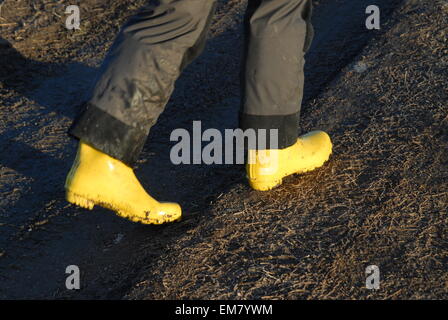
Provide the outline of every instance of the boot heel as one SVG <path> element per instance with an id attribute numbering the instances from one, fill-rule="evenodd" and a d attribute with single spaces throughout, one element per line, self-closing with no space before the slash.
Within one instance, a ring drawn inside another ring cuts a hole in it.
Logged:
<path id="1" fill-rule="evenodd" d="M 76 194 L 69 190 L 66 190 L 66 200 L 71 203 L 83 208 L 87 209 L 92 210 L 94 206 L 94 202 L 83 197 L 77 194 Z"/>
<path id="2" fill-rule="evenodd" d="M 267 191 L 272 189 L 282 184 L 282 179 L 276 180 L 266 180 L 262 181 L 262 180 L 249 179 L 249 185 L 254 189 L 260 191 Z"/>

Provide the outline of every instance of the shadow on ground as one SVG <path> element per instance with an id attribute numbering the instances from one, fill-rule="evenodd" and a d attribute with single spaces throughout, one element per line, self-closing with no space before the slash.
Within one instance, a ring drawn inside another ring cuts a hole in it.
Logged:
<path id="1" fill-rule="evenodd" d="M 5 282 L 0 297 L 34 297 L 121 298 L 134 283 L 139 275 L 137 267 L 148 261 L 157 261 L 174 245 L 179 237 L 208 218 L 208 213 L 216 200 L 229 190 L 244 183 L 244 169 L 240 166 L 207 166 L 203 165 L 173 166 L 169 160 L 169 151 L 173 143 L 168 140 L 172 130 L 181 127 L 191 131 L 192 120 L 202 120 L 203 130 L 212 127 L 220 130 L 236 127 L 239 102 L 239 62 L 241 43 L 240 28 L 230 29 L 211 39 L 203 55 L 187 68 L 177 83 L 173 96 L 158 124 L 153 128 L 138 165 L 137 174 L 153 196 L 161 200 L 179 201 L 185 212 L 184 220 L 176 224 L 159 227 L 149 227 L 126 222 L 99 208 L 89 213 L 66 204 L 63 198 L 62 184 L 75 152 L 75 142 L 61 136 L 71 120 L 79 111 L 80 101 L 84 99 L 97 73 L 97 69 L 78 63 L 57 64 L 45 63 L 25 58 L 4 39 L 0 43 L 2 56 L 0 80 L 2 91 L 15 93 L 27 100 L 17 102 L 22 110 L 5 110 L 11 115 L 21 111 L 20 121 L 41 122 L 43 126 L 17 125 L 1 128 L 0 138 L 4 153 L 0 159 L 0 165 L 30 179 L 22 185 L 25 191 L 12 207 L 3 207 L 8 232 L 2 233 L 1 246 L 5 252 L 0 269 Z M 315 10 L 314 22 L 316 37 L 307 58 L 304 114 L 309 113 L 308 102 L 314 99 L 362 49 L 377 32 L 364 30 L 365 8 L 370 1 L 323 1 Z M 65 266 L 76 263 L 84 272 L 83 289 L 75 294 L 64 289 Z M 46 132 L 38 129 L 55 120 L 64 122 L 56 133 L 59 137 L 50 151 L 32 144 L 45 136 Z M 383 23 L 401 1 L 380 1 L 382 5 Z M 36 106 L 29 109 L 22 107 L 30 101 Z M 17 105 L 8 101 L 6 109 Z M 15 119 L 8 119 L 12 125 Z"/>

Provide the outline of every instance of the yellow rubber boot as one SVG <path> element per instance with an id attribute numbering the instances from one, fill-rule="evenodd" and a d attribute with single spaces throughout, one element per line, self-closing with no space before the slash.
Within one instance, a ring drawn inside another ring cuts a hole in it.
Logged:
<path id="1" fill-rule="evenodd" d="M 256 190 L 263 191 L 269 190 L 281 184 L 283 178 L 289 175 L 297 173 L 303 173 L 322 166 L 328 160 L 332 150 L 332 145 L 329 135 L 322 131 L 313 131 L 301 136 L 300 136 L 295 144 L 284 149 L 258 150 L 249 150 L 249 159 L 246 168 L 247 176 L 251 187 Z"/>
<path id="2" fill-rule="evenodd" d="M 139 182 L 131 168 L 122 162 L 107 155 L 80 141 L 78 151 L 75 160 L 71 169 L 67 176 L 65 185 L 67 201 L 87 209 L 92 209 L 96 204 L 114 211 L 120 216 L 136 222 L 140 222 L 146 224 L 160 224 L 175 221 L 181 219 L 181 207 L 176 203 L 169 203 L 159 202 L 152 198 L 144 189 Z"/>

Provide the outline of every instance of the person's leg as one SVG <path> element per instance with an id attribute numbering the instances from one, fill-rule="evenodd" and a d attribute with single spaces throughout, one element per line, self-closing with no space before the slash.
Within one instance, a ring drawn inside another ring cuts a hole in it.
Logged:
<path id="1" fill-rule="evenodd" d="M 143 147 L 150 129 L 154 124 L 170 98 L 176 80 L 184 67 L 202 51 L 215 4 L 215 0 L 154 0 L 128 21 L 121 30 L 102 65 L 99 78 L 83 113 L 79 116 L 70 130 L 71 134 L 103 152 L 131 166 L 135 163 Z"/>
<path id="2" fill-rule="evenodd" d="M 304 76 L 303 72 L 304 54 L 311 41 L 312 30 L 310 22 L 311 8 L 311 0 L 249 0 L 244 22 L 245 26 L 245 47 L 242 86 L 243 90 L 242 108 L 240 116 L 240 126 L 244 129 L 252 128 L 257 129 L 278 129 L 278 148 L 284 148 L 290 146 L 297 140 L 299 116 L 303 92 Z"/>
<path id="3" fill-rule="evenodd" d="M 312 7 L 311 0 L 249 0 L 245 21 L 246 44 L 245 49 L 245 62 L 243 68 L 243 79 L 242 106 L 240 116 L 240 128 L 245 129 L 256 129 L 277 130 L 278 138 L 276 145 L 256 146 L 259 150 L 268 149 L 265 153 L 248 151 L 252 158 L 247 166 L 249 181 L 252 187 L 258 190 L 268 190 L 280 184 L 283 177 L 289 174 L 308 171 L 322 165 L 328 158 L 331 152 L 331 143 L 328 135 L 322 132 L 313 132 L 298 139 L 300 109 L 303 95 L 304 79 L 304 55 L 310 45 L 313 35 L 313 30 L 310 22 Z M 265 161 L 258 161 L 257 153 L 262 157 Z M 300 144 L 300 154 L 295 155 Z M 272 161 L 267 161 L 269 154 Z"/>
<path id="4" fill-rule="evenodd" d="M 90 209 L 96 204 L 107 207 L 132 220 L 147 223 L 161 223 L 176 220 L 181 216 L 180 207 L 176 204 L 162 204 L 151 198 L 144 190 L 133 173 L 132 168 L 142 149 L 150 129 L 166 105 L 173 90 L 175 82 L 184 67 L 200 54 L 204 46 L 208 30 L 215 6 L 215 0 L 153 0 L 126 23 L 115 40 L 102 65 L 99 78 L 83 111 L 68 132 L 80 140 L 77 158 L 66 180 L 67 200 Z"/>

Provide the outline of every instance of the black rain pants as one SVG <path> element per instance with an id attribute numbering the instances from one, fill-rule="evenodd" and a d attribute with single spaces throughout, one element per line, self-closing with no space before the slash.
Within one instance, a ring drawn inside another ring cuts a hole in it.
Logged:
<path id="1" fill-rule="evenodd" d="M 187 65 L 202 52 L 216 5 L 216 0 L 155 0 L 145 6 L 122 27 L 101 67 L 99 76 L 81 113 L 75 120 L 69 131 L 70 134 L 101 151 L 132 166 L 138 158 L 150 129 L 155 123 L 170 98 L 176 81 L 183 69 Z M 299 130 L 298 126 L 304 79 L 303 69 L 305 52 L 309 47 L 314 33 L 310 22 L 312 6 L 311 0 L 249 0 L 245 18 L 245 39 L 243 67 L 241 73 L 242 97 L 240 115 L 240 129 L 278 129 L 278 148 L 286 148 L 296 142 Z"/>

